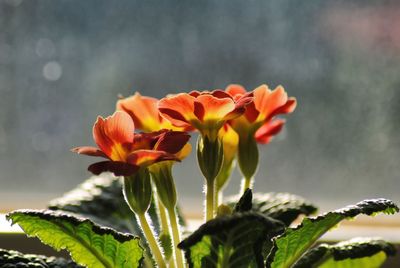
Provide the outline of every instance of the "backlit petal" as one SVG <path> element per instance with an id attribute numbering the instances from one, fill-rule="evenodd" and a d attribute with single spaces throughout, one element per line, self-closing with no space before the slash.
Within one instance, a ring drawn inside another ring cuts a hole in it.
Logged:
<path id="1" fill-rule="evenodd" d="M 86 146 L 81 146 L 83 147 L 78 147 L 71 149 L 71 151 L 79 154 L 83 154 L 85 155 L 99 157 L 103 157 L 108 158 L 106 154 L 97 148 L 96 147 Z"/>
<path id="2" fill-rule="evenodd" d="M 260 113 L 256 121 L 262 121 L 269 117 L 271 113 L 286 103 L 288 98 L 286 93 L 282 86 L 278 86 L 274 91 L 270 91 L 266 85 L 262 85 L 254 90 L 254 99 L 255 107 Z"/>
<path id="3" fill-rule="evenodd" d="M 134 123 L 131 117 L 126 113 L 121 111 L 117 111 L 111 116 L 106 118 L 104 124 L 104 131 L 110 139 L 111 139 L 116 143 L 124 144 L 125 143 L 132 143 L 134 136 Z"/>
<path id="4" fill-rule="evenodd" d="M 119 100 L 116 105 L 117 110 L 123 111 L 129 114 L 132 118 L 134 122 L 136 128 L 141 129 L 144 131 L 156 131 L 160 129 L 161 119 L 157 106 L 158 100 L 155 98 L 143 96 L 142 97 L 137 91 L 134 95 L 124 99 Z"/>
<path id="5" fill-rule="evenodd" d="M 205 112 L 202 121 L 209 121 L 207 120 L 218 121 L 223 120 L 224 117 L 229 113 L 235 109 L 235 105 L 234 101 L 230 98 L 218 98 L 211 95 L 199 95 L 196 100 L 203 108 Z"/>
<path id="6" fill-rule="evenodd" d="M 185 127 L 190 125 L 191 120 L 195 119 L 194 110 L 194 105 L 195 97 L 192 96 L 186 93 L 182 93 L 175 95 L 161 99 L 158 104 L 158 108 L 162 116 L 169 120 L 173 125 L 180 127 Z"/>
<path id="7" fill-rule="evenodd" d="M 128 156 L 127 161 L 129 163 L 136 166 L 145 167 L 158 162 L 169 160 L 174 160 L 178 161 L 179 160 L 176 156 L 163 151 L 147 150 L 138 150 L 133 152 Z"/>
<path id="8" fill-rule="evenodd" d="M 269 143 L 273 137 L 274 136 L 278 134 L 282 129 L 284 125 L 285 121 L 286 120 L 278 119 L 274 119 L 276 120 L 269 121 L 261 126 L 256 132 L 255 134 L 255 138 L 258 143 L 265 144 Z"/>
<path id="9" fill-rule="evenodd" d="M 246 94 L 246 91 L 244 87 L 240 85 L 236 84 L 230 84 L 232 85 L 228 85 L 225 91 L 234 98 L 237 96 L 240 96 Z"/>

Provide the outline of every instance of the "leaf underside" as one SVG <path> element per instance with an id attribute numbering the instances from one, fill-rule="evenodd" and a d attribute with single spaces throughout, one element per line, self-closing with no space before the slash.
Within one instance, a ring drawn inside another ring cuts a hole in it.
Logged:
<path id="1" fill-rule="evenodd" d="M 274 245 L 272 250 L 267 259 L 267 267 L 278 268 L 284 268 L 291 267 L 314 243 L 318 238 L 341 221 L 348 218 L 352 218 L 360 214 L 373 215 L 377 213 L 393 214 L 399 210 L 397 206 L 392 201 L 384 199 L 373 199 L 360 202 L 355 205 L 350 206 L 331 212 L 322 215 L 314 218 L 304 218 L 301 224 L 295 228 L 288 228 L 285 233 L 274 239 Z"/>
<path id="2" fill-rule="evenodd" d="M 120 233 L 112 229 L 101 227 L 88 220 L 61 213 L 48 210 L 18 210 L 8 214 L 7 219 L 12 221 L 13 224 L 17 223 L 25 232 L 28 236 L 37 237 L 45 244 L 51 246 L 58 251 L 64 249 L 68 250 L 73 260 L 78 264 L 93 268 L 114 267 L 139 267 L 143 257 L 143 250 L 139 244 L 139 238 L 132 235 Z"/>
<path id="3" fill-rule="evenodd" d="M 374 238 L 356 238 L 332 245 L 322 244 L 306 252 L 301 258 L 292 268 L 310 268 L 314 267 L 329 268 L 342 267 L 365 268 L 373 268 L 381 266 L 388 256 L 393 256 L 396 252 L 396 248 L 391 244 L 383 240 Z"/>
<path id="4" fill-rule="evenodd" d="M 301 215 L 309 215 L 314 214 L 317 210 L 317 208 L 309 202 L 303 198 L 299 196 L 287 193 L 255 193 L 252 197 L 252 211 L 255 211 L 261 213 L 266 216 L 282 221 L 287 227 L 296 219 Z M 246 202 L 241 205 L 239 201 L 237 204 L 238 197 L 234 196 L 227 199 L 227 204 L 233 208 L 237 205 L 239 205 L 238 209 L 241 209 L 241 206 L 248 204 Z M 245 195 L 241 196 L 245 198 Z"/>
<path id="5" fill-rule="evenodd" d="M 49 257 L 41 255 L 31 254 L 24 254 L 17 251 L 12 250 L 0 249 L 0 267 L 9 268 L 32 267 L 36 267 L 41 268 L 39 267 L 54 268 L 82 268 L 84 267 L 77 264 L 70 260 L 67 260 L 63 258 L 55 257 Z"/>
<path id="6" fill-rule="evenodd" d="M 185 255 L 190 267 L 249 267 L 249 265 L 253 267 L 263 267 L 262 247 L 264 242 L 283 230 L 284 226 L 281 222 L 264 216 L 262 214 L 254 212 L 245 212 L 241 213 L 236 213 L 230 216 L 226 216 L 218 217 L 205 223 L 191 235 L 180 243 L 178 247 L 185 250 Z"/>

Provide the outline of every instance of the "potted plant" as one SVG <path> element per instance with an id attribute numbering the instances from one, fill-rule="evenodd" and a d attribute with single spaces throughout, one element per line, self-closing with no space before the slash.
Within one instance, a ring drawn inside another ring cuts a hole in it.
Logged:
<path id="1" fill-rule="evenodd" d="M 33 265 L 47 267 L 150 267 L 272 267 L 276 268 L 297 267 L 379 267 L 387 257 L 396 253 L 393 245 L 380 239 L 368 238 L 359 238 L 335 244 L 321 244 L 314 246 L 322 235 L 345 219 L 353 218 L 360 214 L 373 215 L 380 213 L 392 214 L 398 212 L 398 207 L 392 201 L 385 199 L 364 200 L 354 205 L 317 216 L 310 216 L 318 210 L 313 204 L 298 196 L 286 193 L 253 193 L 252 186 L 257 169 L 259 144 L 267 144 L 283 128 L 285 121 L 276 116 L 292 113 L 297 105 L 296 99 L 288 96 L 281 85 L 271 91 L 265 84 L 249 92 L 239 85 L 230 85 L 225 90 L 201 91 L 171 95 L 159 100 L 137 94 L 117 101 L 115 114 L 105 118 L 99 116 L 93 127 L 93 137 L 97 147 L 86 146 L 74 148 L 73 152 L 105 159 L 89 166 L 88 170 L 96 175 L 59 199 L 51 201 L 47 210 L 17 210 L 8 214 L 7 218 L 20 226 L 28 236 L 36 236 L 44 243 L 58 250 L 65 249 L 69 252 L 73 261 L 34 255 L 26 255 L 13 251 L 0 250 L 0 267 L 29 267 Z M 172 171 L 174 165 L 184 160 L 191 150 L 190 133 L 195 131 L 199 133 L 196 149 L 197 159 L 205 184 L 205 209 L 204 224 L 192 233 L 185 232 L 185 221 L 177 208 L 178 198 Z M 222 193 L 237 162 L 243 177 L 239 195 L 223 199 Z M 305 216 L 298 226 L 291 225 L 301 215 Z"/>

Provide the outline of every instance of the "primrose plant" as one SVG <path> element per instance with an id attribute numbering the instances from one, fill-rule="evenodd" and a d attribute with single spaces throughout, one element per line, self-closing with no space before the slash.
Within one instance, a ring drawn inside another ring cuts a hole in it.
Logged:
<path id="1" fill-rule="evenodd" d="M 87 169 L 95 175 L 61 198 L 51 201 L 47 210 L 17 210 L 6 215 L 12 222 L 19 224 L 28 236 L 34 236 L 57 250 L 66 249 L 70 254 L 72 260 L 36 255 L 25 255 L 16 251 L 0 250 L 0 267 L 162 267 L 272 267 L 276 268 L 297 267 L 379 267 L 387 257 L 395 253 L 394 245 L 377 238 L 358 238 L 336 244 L 316 243 L 323 234 L 343 220 L 362 214 L 373 215 L 380 213 L 392 214 L 398 212 L 398 207 L 392 201 L 385 199 L 365 200 L 354 205 L 314 217 L 309 217 L 316 212 L 317 208 L 301 197 L 286 193 L 253 193 L 252 188 L 259 160 L 258 155 L 259 144 L 267 144 L 280 131 L 286 122 L 277 116 L 293 113 L 297 104 L 296 99 L 288 96 L 283 87 L 279 86 L 272 91 L 264 84 L 249 92 L 239 85 L 229 85 L 225 90 L 195 91 L 168 96 L 159 100 L 136 93 L 132 96 L 118 100 L 115 113 L 105 118 L 99 116 L 93 126 L 93 138 L 97 147 L 84 146 L 71 149 L 75 153 L 104 158 Z M 198 164 L 204 177 L 205 191 L 205 223 L 192 233 L 188 232 L 183 216 L 179 213 L 177 193 L 172 170 L 174 165 L 184 160 L 191 152 L 189 132 L 199 132 L 196 150 Z M 223 198 L 222 193 L 237 162 L 243 177 L 238 196 Z M 300 216 L 304 217 L 301 223 L 296 226 L 292 223 Z"/>

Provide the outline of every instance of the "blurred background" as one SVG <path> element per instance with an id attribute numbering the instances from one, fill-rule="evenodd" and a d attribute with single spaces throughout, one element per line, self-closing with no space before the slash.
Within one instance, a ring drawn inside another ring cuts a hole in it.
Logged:
<path id="1" fill-rule="evenodd" d="M 82 145 L 93 145 L 91 129 L 97 115 L 107 116 L 114 111 L 118 94 L 128 96 L 139 90 L 144 95 L 160 98 L 166 94 L 197 89 L 225 88 L 229 83 L 240 83 L 250 90 L 264 83 L 273 88 L 281 83 L 288 93 L 298 99 L 298 106 L 295 112 L 287 117 L 287 124 L 283 132 L 269 145 L 260 147 L 261 157 L 255 184 L 257 191 L 284 191 L 301 195 L 320 205 L 323 211 L 374 197 L 385 197 L 399 202 L 400 140 L 400 4 L 396 1 L 227 1 L 156 1 L 0 0 L 0 212 L 18 208 L 43 208 L 48 201 L 75 187 L 90 175 L 86 169 L 95 159 L 70 153 L 69 148 Z M 193 156 L 174 168 L 181 202 L 185 210 L 202 215 L 203 181 Z M 240 174 L 236 171 L 225 194 L 236 194 L 239 189 Z"/>

